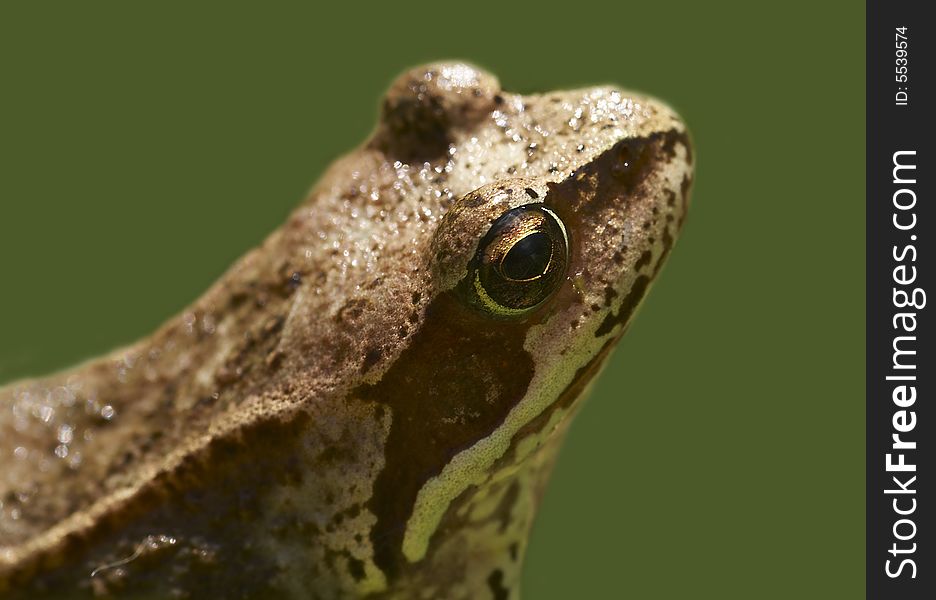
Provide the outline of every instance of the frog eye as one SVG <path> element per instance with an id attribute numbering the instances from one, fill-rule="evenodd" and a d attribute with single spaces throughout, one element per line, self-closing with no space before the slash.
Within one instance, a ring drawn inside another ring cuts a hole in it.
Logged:
<path id="1" fill-rule="evenodd" d="M 515 318 L 524 315 L 545 301 L 562 283 L 568 262 L 568 237 L 564 225 L 555 213 L 540 204 L 528 204 L 506 211 L 492 225 L 480 243 L 474 258 L 469 266 L 469 276 L 465 283 L 470 285 L 468 292 L 478 307 L 497 318 Z"/>

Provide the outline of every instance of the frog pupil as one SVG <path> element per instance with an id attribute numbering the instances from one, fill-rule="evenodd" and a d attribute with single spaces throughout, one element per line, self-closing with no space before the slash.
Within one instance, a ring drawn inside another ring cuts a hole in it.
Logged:
<path id="1" fill-rule="evenodd" d="M 522 281 L 534 279 L 543 275 L 549 266 L 552 253 L 552 243 L 549 236 L 543 232 L 533 232 L 516 242 L 510 249 L 501 261 L 501 272 L 506 278 L 516 281 Z"/>

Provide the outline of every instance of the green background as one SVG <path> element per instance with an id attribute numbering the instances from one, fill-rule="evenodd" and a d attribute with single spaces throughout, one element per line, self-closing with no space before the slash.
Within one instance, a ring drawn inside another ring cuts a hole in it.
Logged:
<path id="1" fill-rule="evenodd" d="M 652 93 L 670 102 L 689 122 L 697 149 L 697 175 L 689 221 L 671 260 L 572 430 L 531 540 L 523 585 L 525 599 L 612 598 L 860 598 L 864 589 L 864 174 L 864 3 L 785 2 L 780 4 L 622 1 L 530 5 L 433 2 L 425 6 L 339 2 L 329 7 L 271 2 L 251 11 L 227 4 L 160 3 L 147 8 L 116 2 L 0 5 L 0 382 L 57 369 L 141 337 L 195 298 L 235 259 L 279 224 L 331 160 L 359 143 L 373 127 L 378 99 L 397 72 L 423 61 L 454 57 L 471 60 L 497 74 L 507 90 L 527 92 L 610 82 Z"/>

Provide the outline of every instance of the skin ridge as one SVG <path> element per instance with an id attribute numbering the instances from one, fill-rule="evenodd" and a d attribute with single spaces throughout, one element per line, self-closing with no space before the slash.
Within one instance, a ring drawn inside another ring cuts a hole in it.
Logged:
<path id="1" fill-rule="evenodd" d="M 16 456 L 0 489 L 0 598 L 112 595 L 118 597 L 484 598 L 515 599 L 528 533 L 568 425 L 670 252 L 686 215 L 693 160 L 686 130 L 670 110 L 655 101 L 607 87 L 523 97 L 505 93 L 490 74 L 463 64 L 438 64 L 412 69 L 392 83 L 374 136 L 330 168 L 302 206 L 258 248 L 241 259 L 198 301 L 143 342 L 60 374 L 0 387 L 0 439 L 8 435 L 6 456 Z M 491 224 L 507 209 L 538 202 L 556 214 L 569 234 L 569 264 L 558 288 L 529 314 L 493 321 L 465 298 L 473 257 Z M 64 445 L 64 458 L 49 452 Z"/>

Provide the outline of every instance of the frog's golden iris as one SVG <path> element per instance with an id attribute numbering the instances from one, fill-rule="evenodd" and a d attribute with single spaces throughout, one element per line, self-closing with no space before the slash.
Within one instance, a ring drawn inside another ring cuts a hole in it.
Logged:
<path id="1" fill-rule="evenodd" d="M 470 274 L 472 303 L 492 316 L 500 318 L 516 318 L 527 314 L 547 299 L 561 284 L 568 262 L 568 235 L 560 219 L 549 209 L 538 203 L 520 206 L 507 211 L 496 220 L 481 241 L 469 269 Z"/>

